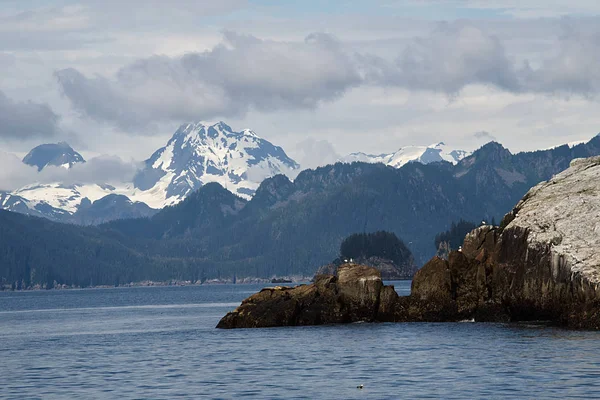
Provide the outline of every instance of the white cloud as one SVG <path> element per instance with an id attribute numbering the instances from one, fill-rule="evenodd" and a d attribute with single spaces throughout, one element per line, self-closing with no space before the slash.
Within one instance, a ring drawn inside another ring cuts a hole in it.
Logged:
<path id="1" fill-rule="evenodd" d="M 600 14 L 600 3 L 595 0 L 530 0 L 526 1 L 514 0 L 408 0 L 403 1 L 387 2 L 386 6 L 399 8 L 411 5 L 415 6 L 432 6 L 443 7 L 447 9 L 457 8 L 494 11 L 499 14 L 503 14 L 521 18 L 549 18 L 570 15 L 593 15 Z"/>
<path id="2" fill-rule="evenodd" d="M 442 92 L 455 99 L 468 85 L 489 85 L 508 92 L 596 96 L 600 91 L 600 30 L 582 30 L 565 24 L 556 52 L 538 58 L 532 62 L 518 62 L 510 56 L 499 38 L 470 23 L 460 21 L 453 23 L 441 23 L 428 35 L 415 38 L 403 49 L 398 49 L 399 56 L 394 61 L 366 53 L 351 52 L 344 44 L 329 34 L 313 33 L 302 42 L 286 42 L 260 39 L 253 36 L 226 32 L 221 43 L 208 51 L 176 57 L 157 56 L 139 60 L 120 69 L 114 77 L 101 76 L 87 77 L 73 68 L 58 71 L 56 75 L 63 92 L 76 110 L 91 118 L 112 123 L 124 129 L 144 129 L 157 122 L 239 117 L 250 111 L 278 111 L 288 109 L 315 109 L 327 102 L 337 100 L 351 88 L 363 85 L 395 86 L 417 91 Z"/>
<path id="3" fill-rule="evenodd" d="M 541 92 L 541 93 L 575 95 L 580 94 L 594 97 L 600 93 L 600 28 L 591 31 L 579 28 L 574 21 L 568 21 L 563 26 L 562 33 L 552 52 L 544 58 L 538 67 L 526 65 L 520 72 L 520 77 L 524 91 Z"/>
<path id="4" fill-rule="evenodd" d="M 518 85 L 515 69 L 499 39 L 470 24 L 460 22 L 451 24 L 441 23 L 430 35 L 416 38 L 402 51 L 395 63 L 391 64 L 380 58 L 366 56 L 364 60 L 368 81 L 382 85 L 395 85 L 417 90 L 443 91 L 449 94 L 456 94 L 469 84 L 490 84 L 506 90 L 516 90 Z"/>
<path id="5" fill-rule="evenodd" d="M 35 177 L 37 170 L 36 168 L 23 164 L 18 157 L 11 153 L 0 151 L 0 191 L 11 191 L 25 184 L 33 182 L 33 178 Z"/>
<path id="6" fill-rule="evenodd" d="M 314 168 L 325 165 L 337 162 L 340 158 L 332 144 L 326 140 L 320 140 L 313 138 L 308 138 L 298 143 L 294 148 L 290 149 L 289 153 L 292 158 L 301 165 L 302 169 Z"/>
<path id="7" fill-rule="evenodd" d="M 476 139 L 481 140 L 485 142 L 492 141 L 496 141 L 496 137 L 486 131 L 479 131 L 475 133 L 474 132 L 473 137 Z"/>
<path id="8" fill-rule="evenodd" d="M 104 184 L 130 182 L 140 166 L 136 163 L 124 161 L 115 156 L 102 155 L 91 159 L 87 163 L 76 164 L 69 170 L 61 167 L 49 166 L 38 172 L 36 167 L 25 165 L 15 154 L 0 151 L 0 191 L 12 191 L 33 183 L 52 183 L 59 182 L 67 185 L 91 183 Z"/>
<path id="9" fill-rule="evenodd" d="M 230 32 L 226 32 L 222 43 L 209 51 L 189 54 L 178 58 L 161 57 L 157 56 L 140 60 L 121 69 L 114 78 L 99 76 L 88 78 L 75 69 L 59 70 L 56 75 L 63 92 L 77 110 L 94 119 L 113 122 L 125 128 L 146 127 L 149 123 L 168 120 L 182 121 L 242 115 L 252 109 L 269 111 L 290 108 L 316 108 L 320 102 L 334 100 L 350 87 L 361 83 L 361 78 L 351 59 L 342 49 L 341 45 L 333 36 L 324 34 L 310 34 L 303 43 L 275 42 Z"/>

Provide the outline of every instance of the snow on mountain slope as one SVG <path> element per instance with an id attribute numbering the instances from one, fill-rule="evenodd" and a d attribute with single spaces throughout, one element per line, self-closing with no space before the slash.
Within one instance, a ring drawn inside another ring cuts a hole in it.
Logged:
<path id="1" fill-rule="evenodd" d="M 129 193 L 131 199 L 144 202 L 154 208 L 158 208 L 180 202 L 191 192 L 209 182 L 216 182 L 241 197 L 250 198 L 263 180 L 268 177 L 298 169 L 299 165 L 285 154 L 282 149 L 259 137 L 252 131 L 247 129 L 237 133 L 224 123 L 207 124 L 200 122 L 183 124 L 164 147 L 158 150 L 145 162 L 145 166 L 135 178 Z"/>
<path id="2" fill-rule="evenodd" d="M 435 162 L 446 161 L 455 164 L 472 153 L 461 150 L 451 150 L 442 142 L 428 146 L 409 146 L 400 148 L 398 151 L 390 154 L 372 155 L 363 153 L 353 153 L 339 160 L 343 162 L 353 162 L 382 163 L 391 166 L 395 168 L 399 168 L 410 162 L 419 162 L 425 164 Z"/>
<path id="3" fill-rule="evenodd" d="M 52 183 L 48 184 L 34 184 L 28 185 L 13 192 L 12 194 L 28 200 L 28 204 L 35 206 L 44 203 L 54 208 L 66 211 L 67 213 L 72 214 L 77 211 L 83 199 L 86 198 L 93 202 L 115 192 L 116 188 L 109 185 L 87 184 L 82 184 L 64 185 L 60 183 Z"/>
<path id="4" fill-rule="evenodd" d="M 20 196 L 4 192 L 0 192 L 0 209 L 34 216 L 58 220 L 70 215 L 67 211 L 57 208 L 55 208 L 44 202 L 26 199 Z"/>

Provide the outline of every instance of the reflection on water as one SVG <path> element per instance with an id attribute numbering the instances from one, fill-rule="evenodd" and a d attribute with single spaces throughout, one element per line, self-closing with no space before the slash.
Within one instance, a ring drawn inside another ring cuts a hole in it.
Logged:
<path id="1" fill-rule="evenodd" d="M 536 324 L 490 324 L 468 323 L 432 324 L 358 324 L 331 326 L 222 331 L 213 329 L 220 317 L 238 305 L 242 299 L 260 289 L 260 285 L 224 285 L 220 286 L 139 288 L 10 293 L 0 293 L 0 356 L 1 398 L 252 398 L 267 399 L 307 398 L 361 399 L 396 398 L 600 398 L 600 333 L 569 331 Z M 408 294 L 411 282 L 395 282 L 398 293 Z"/>

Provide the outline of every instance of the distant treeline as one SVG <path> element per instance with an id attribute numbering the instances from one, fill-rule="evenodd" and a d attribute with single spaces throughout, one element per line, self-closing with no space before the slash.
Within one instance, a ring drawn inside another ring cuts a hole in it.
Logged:
<path id="1" fill-rule="evenodd" d="M 393 232 L 379 231 L 372 233 L 364 233 L 354 234 L 346 238 L 342 243 L 340 247 L 340 255 L 342 259 L 364 259 L 372 257 L 381 257 L 393 261 L 395 264 L 400 265 L 413 258 L 410 251 L 403 242 Z"/>

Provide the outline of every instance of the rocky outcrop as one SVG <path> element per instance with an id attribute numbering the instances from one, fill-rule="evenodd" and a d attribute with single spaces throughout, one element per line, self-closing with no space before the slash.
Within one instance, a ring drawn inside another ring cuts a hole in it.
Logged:
<path id="1" fill-rule="evenodd" d="M 314 284 L 290 289 L 266 289 L 244 301 L 240 307 L 221 321 L 219 327 L 243 327 L 295 325 L 365 321 L 452 321 L 467 319 L 479 321 L 519 321 L 542 320 L 573 328 L 600 329 L 600 179 L 600 156 L 583 160 L 575 160 L 569 169 L 532 189 L 503 220 L 500 227 L 482 226 L 466 235 L 461 251 L 450 252 L 447 260 L 436 257 L 427 263 L 413 278 L 411 296 L 399 297 L 391 286 L 383 286 L 379 272 L 366 266 L 344 265 L 338 269 L 338 276 L 320 276 Z"/>
<path id="2" fill-rule="evenodd" d="M 497 321 L 547 320 L 557 324 L 574 328 L 600 329 L 600 299 L 599 295 L 600 269 L 600 212 L 600 156 L 574 161 L 569 169 L 532 189 L 504 219 L 500 227 L 482 226 L 466 236 L 461 252 L 452 252 L 447 262 L 435 258 L 423 268 L 413 281 L 414 295 L 425 301 L 437 298 L 446 291 L 449 274 L 451 302 L 455 304 L 460 317 Z"/>
<path id="3" fill-rule="evenodd" d="M 417 269 L 412 259 L 412 258 L 403 265 L 398 265 L 389 259 L 373 256 L 374 257 L 360 258 L 354 263 L 376 268 L 381 274 L 381 278 L 384 280 L 395 280 L 410 279 L 415 273 Z M 333 262 L 333 263 L 322 266 L 317 271 L 313 280 L 319 275 L 337 275 L 337 271 L 340 264 Z"/>
<path id="4" fill-rule="evenodd" d="M 227 314 L 218 324 L 217 328 L 243 328 L 325 324 L 336 323 L 369 322 L 384 320 L 393 315 L 398 296 L 393 287 L 383 285 L 380 272 L 371 267 L 354 264 L 344 264 L 338 268 L 338 275 L 319 275 L 313 284 L 301 285 L 293 288 L 277 286 L 272 288 L 266 288 L 244 300 L 236 310 Z"/>

